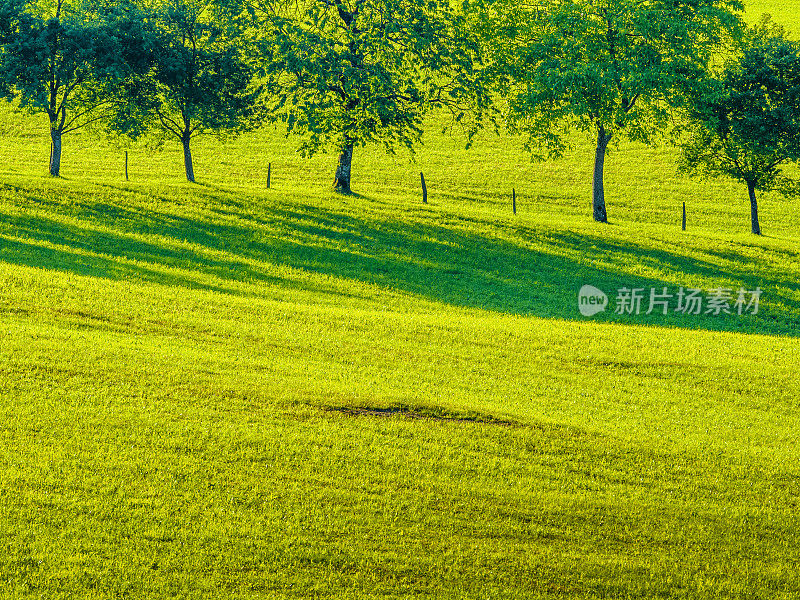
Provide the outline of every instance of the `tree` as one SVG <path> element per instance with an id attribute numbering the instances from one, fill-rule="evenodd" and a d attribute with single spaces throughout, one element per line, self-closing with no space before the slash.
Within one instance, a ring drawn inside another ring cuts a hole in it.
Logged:
<path id="1" fill-rule="evenodd" d="M 68 3 L 62 0 L 27 3 L 15 16 L 13 30 L 4 36 L 3 52 L 0 56 L 1 78 L 8 88 L 6 96 L 18 97 L 21 106 L 45 113 L 49 118 L 52 147 L 49 168 L 51 176 L 60 176 L 60 171 L 63 136 L 105 117 L 111 104 L 109 89 L 124 75 L 125 65 L 135 64 L 133 57 L 138 51 L 131 32 L 141 20 L 130 14 L 132 7 L 124 2 L 108 5 L 93 5 L 88 2 Z M 14 15 L 13 11 L 0 11 L 4 14 Z"/>
<path id="2" fill-rule="evenodd" d="M 737 56 L 726 62 L 708 82 L 706 92 L 696 98 L 690 110 L 690 137 L 683 145 L 682 170 L 694 175 L 715 177 L 724 176 L 733 178 L 747 185 L 751 209 L 751 230 L 753 234 L 761 235 L 756 191 L 778 190 L 786 195 L 800 195 L 800 179 L 793 179 L 783 171 L 787 164 L 800 160 L 800 44 L 787 39 L 785 31 L 765 16 L 758 25 L 747 31 L 740 41 Z"/>
<path id="3" fill-rule="evenodd" d="M 26 0 L 0 0 L 0 43 L 3 47 L 10 42 L 18 32 L 19 23 L 25 8 Z"/>
<path id="4" fill-rule="evenodd" d="M 24 9 L 25 0 L 0 0 L 0 68 L 4 65 L 2 54 L 6 45 L 13 40 L 18 33 L 19 22 Z M 0 96 L 7 98 L 13 97 L 13 91 L 8 77 L 0 76 Z"/>
<path id="5" fill-rule="evenodd" d="M 479 39 L 468 29 L 465 15 L 454 10 L 448 0 L 300 0 L 284 4 L 261 3 L 261 12 L 267 89 L 274 90 L 274 115 L 284 120 L 289 131 L 307 136 L 300 150 L 308 155 L 331 146 L 340 152 L 333 185 L 341 193 L 351 193 L 351 171 L 354 148 L 373 142 L 383 144 L 390 153 L 399 146 L 411 148 L 419 140 L 423 115 L 434 106 L 447 106 L 455 120 L 472 133 L 482 112 L 489 105 L 489 97 L 479 80 Z"/>
<path id="6" fill-rule="evenodd" d="M 574 129 L 593 133 L 596 138 L 593 183 L 593 218 L 599 222 L 607 222 L 604 188 L 604 165 L 609 143 L 622 137 L 648 142 L 668 125 L 671 106 L 703 72 L 715 46 L 727 30 L 733 29 L 739 21 L 734 12 L 743 9 L 740 0 L 543 0 L 532 3 L 520 3 L 515 0 L 488 0 L 485 29 L 501 96 L 507 99 L 506 115 L 510 130 L 528 134 L 527 147 L 539 158 L 560 156 L 569 145 Z"/>
<path id="7" fill-rule="evenodd" d="M 112 130 L 135 138 L 147 134 L 155 134 L 159 139 L 174 138 L 182 144 L 186 179 L 191 182 L 195 181 L 191 141 L 198 136 L 206 134 L 238 133 L 255 125 L 258 90 L 253 84 L 254 68 L 245 54 L 243 38 L 244 24 L 225 3 L 212 0 L 167 0 L 152 9 L 148 17 L 153 26 L 148 32 L 150 67 L 146 73 L 128 79 L 120 89 L 119 107 L 109 125 Z"/>

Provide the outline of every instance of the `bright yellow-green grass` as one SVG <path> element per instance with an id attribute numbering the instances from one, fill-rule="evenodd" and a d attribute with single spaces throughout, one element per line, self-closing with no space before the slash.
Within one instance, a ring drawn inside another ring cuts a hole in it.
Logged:
<path id="1" fill-rule="evenodd" d="M 694 182 L 675 175 L 675 150 L 622 145 L 607 160 L 608 227 L 592 223 L 590 215 L 591 146 L 585 139 L 562 161 L 531 164 L 518 140 L 486 134 L 467 152 L 461 139 L 438 135 L 436 117 L 415 162 L 370 148 L 356 150 L 352 198 L 329 192 L 335 156 L 303 159 L 293 151 L 297 142 L 269 129 L 225 144 L 206 139 L 194 148 L 199 185 L 185 184 L 178 150 L 130 149 L 130 182 L 123 178 L 123 152 L 84 134 L 66 137 L 62 180 L 46 177 L 48 142 L 43 121 L 1 109 L 0 120 L 0 596 L 12 598 L 800 598 L 800 444 L 800 202 L 766 194 L 761 199 L 763 238 L 750 235 L 747 192 L 733 182 Z M 763 289 L 756 315 L 579 315 L 577 293 L 590 283 L 614 297 L 621 287 Z M 427 176 L 429 205 L 421 205 L 419 171 Z M 688 210 L 688 230 L 679 228 L 682 202 Z M 272 163 L 272 189 L 266 190 L 266 163 Z M 511 189 L 517 190 L 518 215 L 511 213 Z"/>
<path id="2" fill-rule="evenodd" d="M 754 22 L 761 14 L 770 14 L 775 22 L 783 24 L 789 32 L 793 33 L 795 38 L 800 36 L 800 4 L 794 0 L 754 0 L 756 1 L 746 2 L 748 9 L 747 13 L 748 21 Z"/>

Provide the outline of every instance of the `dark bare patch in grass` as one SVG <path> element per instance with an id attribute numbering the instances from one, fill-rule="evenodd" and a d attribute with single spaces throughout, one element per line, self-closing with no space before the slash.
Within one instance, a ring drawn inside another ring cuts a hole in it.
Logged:
<path id="1" fill-rule="evenodd" d="M 596 368 L 608 369 L 615 372 L 622 373 L 630 373 L 638 376 L 659 379 L 673 379 L 679 374 L 689 372 L 695 372 L 701 369 L 705 371 L 708 367 L 700 367 L 689 362 L 652 362 L 648 363 L 644 362 L 611 360 L 591 359 L 577 359 L 572 362 L 578 365 Z"/>
<path id="2" fill-rule="evenodd" d="M 386 418 L 397 415 L 410 419 L 424 419 L 438 421 L 461 422 L 468 422 L 509 427 L 523 427 L 522 423 L 513 420 L 500 418 L 489 414 L 475 411 L 458 411 L 436 406 L 416 406 L 397 403 L 385 407 L 373 406 L 324 406 L 324 410 L 331 412 L 336 412 L 352 416 L 368 416 Z"/>

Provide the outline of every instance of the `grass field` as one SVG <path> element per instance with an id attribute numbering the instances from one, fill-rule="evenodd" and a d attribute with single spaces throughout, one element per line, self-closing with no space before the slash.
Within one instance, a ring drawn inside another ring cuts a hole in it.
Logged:
<path id="1" fill-rule="evenodd" d="M 775 0 L 755 0 L 750 2 L 745 2 L 747 9 L 747 20 L 753 22 L 762 14 L 768 14 L 772 16 L 774 21 L 784 25 L 796 38 L 800 33 L 800 5 L 793 1 Z"/>
<path id="2" fill-rule="evenodd" d="M 607 160 L 608 227 L 593 224 L 590 217 L 591 146 L 583 140 L 560 162 L 531 163 L 514 139 L 485 136 L 468 152 L 461 141 L 431 133 L 414 160 L 359 148 L 354 159 L 354 198 L 330 193 L 335 156 L 302 159 L 277 131 L 263 131 L 223 144 L 209 139 L 194 148 L 199 185 L 183 183 L 179 151 L 130 149 L 130 182 L 122 177 L 123 152 L 84 134 L 65 138 L 63 180 L 46 177 L 48 144 L 44 121 L 1 111 L 0 124 L 0 596 L 11 598 L 800 598 L 800 380 L 800 202 L 767 194 L 761 198 L 763 239 L 750 235 L 747 192 L 731 182 L 695 182 L 676 175 L 674 150 L 622 145 Z M 576 295 L 583 284 L 593 284 L 613 296 L 620 287 L 763 289 L 757 315 L 580 315 Z M 798 23 L 800 9 L 764 0 L 752 7 Z M 420 203 L 419 172 L 428 180 L 429 205 Z M 688 231 L 679 228 L 682 202 L 688 208 Z M 272 163 L 272 188 L 266 189 L 265 163 Z M 518 215 L 511 214 L 511 188 L 518 194 Z"/>

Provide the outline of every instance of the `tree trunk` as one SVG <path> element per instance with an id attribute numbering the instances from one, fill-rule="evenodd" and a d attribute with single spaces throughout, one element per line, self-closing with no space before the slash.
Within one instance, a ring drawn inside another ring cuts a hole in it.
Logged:
<path id="1" fill-rule="evenodd" d="M 593 216 L 595 221 L 606 223 L 607 219 L 606 209 L 604 195 L 604 184 L 603 180 L 604 170 L 604 161 L 606 154 L 608 144 L 611 139 L 613 134 L 607 134 L 602 124 L 598 130 L 598 134 L 593 179 Z"/>
<path id="2" fill-rule="evenodd" d="M 761 235 L 761 231 L 759 223 L 757 201 L 755 191 L 755 184 L 747 181 L 751 208 L 751 229 L 753 234 Z"/>
<path id="3" fill-rule="evenodd" d="M 334 187 L 337 192 L 347 194 L 351 194 L 351 167 L 353 151 L 353 142 L 346 142 L 341 151 L 338 161 L 334 183 Z"/>
<path id="4" fill-rule="evenodd" d="M 60 130 L 56 129 L 51 129 L 51 139 L 52 143 L 49 170 L 50 175 L 54 177 L 60 177 L 60 166 L 62 150 L 62 135 Z"/>
<path id="5" fill-rule="evenodd" d="M 190 142 L 191 138 L 190 134 L 184 134 L 181 141 L 182 141 L 184 157 L 184 161 L 186 177 L 188 181 L 194 183 L 195 181 L 195 177 L 193 169 L 193 162 L 190 147 Z"/>

